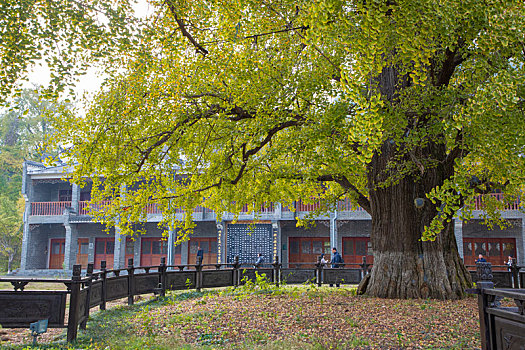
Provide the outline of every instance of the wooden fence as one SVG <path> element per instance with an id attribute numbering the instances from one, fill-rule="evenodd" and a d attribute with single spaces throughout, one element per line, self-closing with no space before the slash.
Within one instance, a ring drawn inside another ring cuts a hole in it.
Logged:
<path id="1" fill-rule="evenodd" d="M 291 268 L 283 268 L 276 257 L 276 263 L 254 267 L 248 267 L 239 263 L 237 256 L 233 264 L 213 264 L 181 265 L 167 266 L 163 257 L 160 266 L 133 267 L 133 259 L 128 259 L 128 269 L 106 270 L 106 261 L 102 261 L 101 271 L 93 272 L 93 264 L 88 265 L 85 277 L 81 277 L 81 265 L 74 265 L 71 279 L 36 279 L 0 278 L 0 282 L 10 282 L 15 290 L 0 291 L 0 325 L 5 328 L 23 328 L 38 320 L 47 319 L 51 328 L 67 328 L 67 342 L 75 341 L 79 327 L 84 329 L 91 309 L 95 307 L 105 310 L 107 302 L 118 299 L 127 298 L 129 306 L 133 304 L 134 296 L 153 293 L 163 296 L 169 290 L 200 289 L 243 285 L 247 280 L 255 280 L 258 275 L 277 285 L 284 283 L 290 284 L 314 283 L 320 286 L 324 284 L 358 284 L 371 268 L 364 258 L 363 264 L 348 264 L 343 268 L 326 268 L 320 263 L 296 264 L 303 267 Z M 43 283 L 41 282 L 64 284 L 68 290 L 60 291 L 23 291 L 27 283 Z M 69 308 L 66 307 L 66 301 L 69 296 Z M 66 310 L 68 314 L 67 323 L 65 320 Z"/>
<path id="2" fill-rule="evenodd" d="M 105 310 L 107 302 L 127 297 L 128 304 L 133 305 L 134 296 L 153 293 L 163 297 L 168 290 L 178 290 L 211 288 L 232 286 L 236 287 L 250 280 L 255 280 L 259 275 L 276 284 L 291 284 L 314 283 L 320 286 L 324 284 L 358 284 L 371 268 L 364 258 L 362 264 L 347 264 L 342 268 L 327 268 L 319 263 L 296 263 L 296 268 L 282 267 L 277 258 L 275 263 L 256 267 L 239 264 L 237 256 L 233 264 L 213 264 L 181 265 L 167 266 L 163 257 L 159 266 L 133 267 L 133 259 L 129 259 L 127 269 L 106 270 L 106 261 L 102 261 L 101 271 L 93 272 L 93 264 L 89 264 L 84 277 L 81 276 L 81 265 L 74 265 L 72 279 L 36 279 L 0 278 L 0 282 L 10 282 L 15 290 L 0 290 L 0 325 L 5 328 L 23 328 L 38 320 L 48 319 L 49 327 L 58 328 L 67 328 L 67 342 L 76 340 L 78 328 L 84 329 L 91 309 L 95 307 Z M 509 289 L 488 290 L 483 276 L 478 272 L 473 277 L 479 289 L 469 291 L 480 294 L 480 314 L 482 339 L 488 326 L 491 332 L 504 321 L 496 321 L 495 316 L 505 313 L 512 322 L 521 322 L 517 329 L 525 324 L 523 309 L 525 302 L 525 289 Z M 503 288 L 511 286 L 524 288 L 525 272 L 519 272 L 520 266 L 510 271 L 500 271 L 490 272 L 491 285 Z M 488 308 L 489 303 L 496 296 L 505 296 L 513 298 L 521 309 L 508 315 L 504 309 Z M 41 282 L 64 284 L 68 290 L 60 290 L 23 291 L 27 283 L 43 283 Z M 499 347 L 484 347 L 484 349 L 499 349 Z M 503 341 L 490 338 L 489 342 Z M 69 309 L 65 306 L 69 296 Z"/>
<path id="3" fill-rule="evenodd" d="M 495 350 L 499 349 L 520 350 L 524 349 L 525 343 L 525 289 L 500 289 L 502 288 L 495 289 L 494 277 L 490 263 L 477 263 L 477 276 L 476 289 L 466 291 L 478 295 L 478 309 L 479 313 L 481 345 L 483 350 Z M 504 297 L 513 300 L 515 306 L 507 307 L 501 307 L 501 301 Z M 525 274 L 521 273 L 521 287 L 523 288 L 523 278 Z"/>

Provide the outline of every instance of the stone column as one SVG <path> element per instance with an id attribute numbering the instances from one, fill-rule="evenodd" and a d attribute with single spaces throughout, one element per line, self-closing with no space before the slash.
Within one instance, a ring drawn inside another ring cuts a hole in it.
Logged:
<path id="1" fill-rule="evenodd" d="M 77 225 L 69 223 L 69 215 L 67 215 L 64 223 L 65 231 L 65 243 L 64 260 L 63 267 L 65 272 L 68 272 L 72 270 L 74 264 L 76 264 L 76 260 L 78 247 L 77 234 Z M 84 269 L 88 266 L 83 266 Z"/>
<path id="2" fill-rule="evenodd" d="M 185 265 L 188 264 L 189 259 L 188 258 L 188 241 L 183 241 L 181 244 L 181 265 Z"/>
<path id="3" fill-rule="evenodd" d="M 79 215 L 79 207 L 80 193 L 81 189 L 80 188 L 77 184 L 73 184 L 72 187 L 72 194 L 71 207 L 73 208 L 73 212 L 77 214 L 75 215 Z"/>
<path id="4" fill-rule="evenodd" d="M 457 216 L 455 219 L 454 217 L 454 234 L 456 239 L 458 251 L 459 254 L 462 259 L 464 258 L 463 245 L 463 235 L 462 231 L 463 223 Z"/>
<path id="5" fill-rule="evenodd" d="M 173 265 L 174 263 L 174 246 L 175 238 L 174 240 L 175 231 L 171 228 L 168 232 L 167 251 L 167 259 L 166 264 L 169 265 Z"/>
<path id="6" fill-rule="evenodd" d="M 31 239 L 31 231 L 29 227 L 29 219 L 31 207 L 31 204 L 27 196 L 28 195 L 24 195 L 25 203 L 25 209 L 23 215 L 23 235 L 21 251 L 21 261 L 20 270 L 23 271 L 28 269 L 28 249 Z"/>
<path id="7" fill-rule="evenodd" d="M 127 263 L 125 260 L 125 253 L 126 235 L 120 235 L 121 230 L 118 224 L 115 226 L 114 245 L 114 262 L 113 269 L 121 269 L 126 267 Z"/>
<path id="8" fill-rule="evenodd" d="M 330 248 L 336 247 L 338 252 L 342 253 L 339 245 L 339 241 L 337 225 L 337 210 L 336 210 L 330 213 L 330 242 L 331 246 Z"/>

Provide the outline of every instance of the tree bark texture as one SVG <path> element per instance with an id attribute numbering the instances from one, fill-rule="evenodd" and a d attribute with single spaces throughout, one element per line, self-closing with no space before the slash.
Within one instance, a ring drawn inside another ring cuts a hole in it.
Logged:
<path id="1" fill-rule="evenodd" d="M 396 176 L 396 169 L 388 169 L 389 162 L 395 156 L 399 156 L 399 148 L 392 142 L 386 141 L 380 152 L 376 153 L 369 165 L 368 180 L 369 184 L 372 224 L 371 242 L 374 253 L 374 262 L 370 280 L 367 290 L 368 295 L 384 298 L 419 298 L 458 299 L 464 297 L 464 289 L 471 285 L 470 275 L 460 258 L 457 248 L 452 222 L 446 225 L 445 229 L 436 237 L 435 241 L 420 241 L 425 226 L 429 224 L 437 212 L 437 208 L 424 196 L 434 187 L 442 184 L 445 178 L 449 176 L 442 160 L 446 158 L 445 146 L 441 143 L 430 141 L 424 146 L 413 150 L 420 159 L 433 159 L 438 161 L 425 168 L 422 163 L 418 169 L 391 184 L 381 185 L 388 177 Z M 416 197 L 425 199 L 423 207 L 418 209 L 413 202 Z M 406 162 L 413 161 L 413 157 L 406 156 Z"/>

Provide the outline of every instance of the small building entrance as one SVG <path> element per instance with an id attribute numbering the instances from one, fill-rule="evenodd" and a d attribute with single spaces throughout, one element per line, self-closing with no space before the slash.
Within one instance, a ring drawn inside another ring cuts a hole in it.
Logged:
<path id="1" fill-rule="evenodd" d="M 50 244 L 51 248 L 50 252 L 49 265 L 49 269 L 62 269 L 63 267 L 65 248 L 65 239 L 51 239 Z"/>
<path id="2" fill-rule="evenodd" d="M 344 260 L 346 264 L 362 264 L 362 259 L 365 255 L 367 260 L 368 265 L 373 263 L 373 256 L 369 250 L 370 237 L 343 237 L 343 250 L 342 255 Z"/>
<path id="3" fill-rule="evenodd" d="M 106 266 L 109 270 L 113 268 L 114 260 L 114 249 L 115 245 L 114 238 L 96 238 L 95 245 L 95 256 L 94 269 L 100 269 L 102 261 L 106 261 Z"/>
<path id="4" fill-rule="evenodd" d="M 309 263 L 313 265 L 317 262 L 318 257 L 323 253 L 325 254 L 325 259 L 330 260 L 331 250 L 329 237 L 290 237 L 289 240 L 290 253 L 289 258 L 290 267 L 295 267 L 294 263 Z"/>
<path id="5" fill-rule="evenodd" d="M 189 242 L 188 249 L 188 264 L 196 264 L 196 257 L 199 245 L 203 251 L 203 264 L 217 264 L 217 238 L 213 237 L 209 238 L 206 238 L 191 238 Z"/>

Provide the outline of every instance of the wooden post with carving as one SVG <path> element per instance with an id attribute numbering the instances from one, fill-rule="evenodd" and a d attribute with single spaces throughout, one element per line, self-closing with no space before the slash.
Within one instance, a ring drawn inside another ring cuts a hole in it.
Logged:
<path id="1" fill-rule="evenodd" d="M 102 261 L 101 262 L 101 279 L 102 283 L 101 292 L 101 299 L 100 310 L 106 310 L 106 306 L 107 288 L 107 278 L 106 261 L 104 260 Z"/>
<path id="2" fill-rule="evenodd" d="M 159 279 L 160 291 L 160 295 L 161 297 L 165 297 L 166 291 L 166 274 L 167 268 L 166 263 L 166 259 L 165 257 L 161 257 L 161 262 L 159 268 Z"/>
<path id="3" fill-rule="evenodd" d="M 197 256 L 196 267 L 196 280 L 195 282 L 197 291 L 200 292 L 202 288 L 202 268 L 203 270 L 202 261 L 202 256 Z"/>
<path id="4" fill-rule="evenodd" d="M 129 258 L 128 261 L 128 265 L 127 269 L 128 275 L 128 305 L 133 305 L 134 303 L 135 282 L 134 273 L 133 258 Z"/>
<path id="5" fill-rule="evenodd" d="M 82 321 L 80 325 L 80 329 L 85 330 L 86 328 L 88 317 L 89 319 L 90 307 L 91 290 L 93 279 L 93 270 L 94 268 L 93 263 L 89 263 L 87 267 L 86 276 L 89 279 L 86 283 L 86 287 L 88 288 L 86 300 L 85 314 L 85 318 L 84 321 Z"/>
<path id="6" fill-rule="evenodd" d="M 73 265 L 73 274 L 71 280 L 71 284 L 69 312 L 67 331 L 67 342 L 71 342 L 76 340 L 78 328 L 80 294 L 81 265 Z"/>

